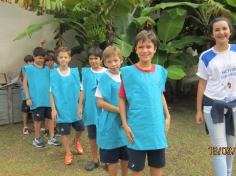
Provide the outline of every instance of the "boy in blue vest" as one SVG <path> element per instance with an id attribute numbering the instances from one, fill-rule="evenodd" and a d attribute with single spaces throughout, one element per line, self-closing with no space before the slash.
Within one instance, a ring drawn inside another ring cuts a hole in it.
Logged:
<path id="1" fill-rule="evenodd" d="M 88 135 L 91 153 L 92 155 L 92 161 L 85 165 L 85 169 L 88 171 L 91 171 L 98 167 L 99 165 L 98 148 L 96 142 L 96 123 L 99 113 L 100 115 L 101 109 L 97 106 L 96 101 L 95 92 L 99 79 L 106 69 L 105 68 L 101 66 L 102 62 L 102 50 L 98 47 L 94 47 L 89 49 L 88 54 L 89 63 L 91 67 L 82 68 L 82 80 L 81 93 L 79 105 L 79 111 L 81 116 L 83 112 L 83 117 L 85 126 L 87 126 Z"/>
<path id="2" fill-rule="evenodd" d="M 84 129 L 83 119 L 79 119 L 78 106 L 80 90 L 80 79 L 79 75 L 78 68 L 71 68 L 67 65 L 71 60 L 71 51 L 65 47 L 60 47 L 57 52 L 57 59 L 59 63 L 59 68 L 53 69 L 50 74 L 50 78 L 51 94 L 50 96 L 51 100 L 52 114 L 52 118 L 56 120 L 58 129 L 61 136 L 63 146 L 65 151 L 64 164 L 67 165 L 72 164 L 73 158 L 69 145 L 69 140 L 70 128 L 71 126 L 76 130 L 74 144 L 75 142 L 75 148 L 78 154 L 83 154 L 83 149 L 80 143 L 79 139 Z"/>
<path id="3" fill-rule="evenodd" d="M 30 107 L 26 105 L 26 99 L 23 86 L 23 80 L 25 72 L 25 67 L 26 67 L 31 64 L 33 64 L 34 60 L 33 56 L 31 55 L 26 55 L 24 58 L 25 65 L 22 67 L 20 73 L 19 77 L 19 81 L 22 86 L 21 87 L 21 93 L 22 103 L 22 107 L 21 111 L 22 110 L 23 126 L 23 133 L 24 135 L 28 135 L 29 133 L 28 120 L 30 113 Z"/>
<path id="4" fill-rule="evenodd" d="M 146 155 L 150 169 L 151 176 L 161 176 L 161 168 L 165 166 L 165 149 L 167 146 L 166 134 L 169 128 L 170 122 L 170 117 L 166 102 L 163 93 L 164 88 L 167 77 L 167 72 L 161 65 L 153 65 L 151 62 L 157 48 L 157 41 L 154 32 L 144 30 L 137 34 L 135 42 L 135 50 L 139 60 L 135 65 L 125 67 L 121 69 L 122 82 L 119 94 L 120 97 L 119 102 L 120 113 L 122 121 L 122 125 L 124 129 L 129 142 L 127 146 L 128 150 L 128 166 L 132 171 L 132 176 L 138 176 L 143 175 L 143 171 L 145 166 L 145 161 Z"/>
<path id="5" fill-rule="evenodd" d="M 44 66 L 44 58 L 46 54 L 45 50 L 41 47 L 36 47 L 33 52 L 34 60 L 34 64 L 28 66 L 25 70 L 26 71 L 24 76 L 23 83 L 25 93 L 26 97 L 26 104 L 31 107 L 30 108 L 32 112 L 34 121 L 35 138 L 33 141 L 33 145 L 36 147 L 41 148 L 45 146 L 44 142 L 41 138 L 40 129 L 41 125 L 41 121 L 48 119 L 49 129 L 49 137 L 47 143 L 50 145 L 58 146 L 61 144 L 60 143 L 54 136 L 53 122 L 51 118 L 50 94 L 49 90 L 50 88 L 50 69 L 48 66 Z"/>
<path id="6" fill-rule="evenodd" d="M 118 94 L 120 87 L 121 80 L 120 77 L 120 67 L 123 61 L 123 58 L 118 48 L 114 46 L 108 46 L 103 53 L 103 60 L 105 65 L 108 69 L 101 77 L 97 87 L 95 95 L 97 98 L 97 105 L 103 109 L 97 121 L 97 143 L 100 149 L 100 158 L 101 162 L 108 164 L 108 170 L 109 176 L 117 176 L 119 167 L 118 163 L 120 159 L 121 170 L 122 176 L 127 176 L 128 172 L 128 157 L 127 150 L 126 146 L 127 144 L 124 131 L 121 125 L 121 121 L 119 113 L 118 103 L 119 99 Z"/>

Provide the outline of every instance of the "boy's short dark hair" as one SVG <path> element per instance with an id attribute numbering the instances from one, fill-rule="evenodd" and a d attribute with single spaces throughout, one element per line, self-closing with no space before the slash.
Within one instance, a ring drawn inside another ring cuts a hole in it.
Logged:
<path id="1" fill-rule="evenodd" d="M 155 48 L 158 48 L 159 45 L 157 41 L 156 34 L 151 30 L 143 30 L 136 35 L 135 43 L 135 47 L 136 47 L 139 41 L 143 41 L 143 42 L 147 40 L 151 40 L 154 45 Z"/>
<path id="2" fill-rule="evenodd" d="M 24 57 L 24 62 L 26 63 L 35 61 L 34 60 L 34 59 L 32 55 L 27 55 Z"/>
<path id="3" fill-rule="evenodd" d="M 60 52 L 64 52 L 68 53 L 69 56 L 71 56 L 71 50 L 69 48 L 65 47 L 60 47 L 57 49 L 56 56 L 58 56 Z"/>
<path id="4" fill-rule="evenodd" d="M 93 55 L 100 58 L 101 60 L 102 58 L 102 54 L 103 52 L 101 48 L 99 47 L 93 47 L 89 49 L 88 52 L 88 57 L 92 55 Z"/>
<path id="5" fill-rule="evenodd" d="M 35 57 L 40 56 L 45 57 L 47 54 L 46 50 L 41 47 L 36 47 L 33 52 L 33 54 Z"/>

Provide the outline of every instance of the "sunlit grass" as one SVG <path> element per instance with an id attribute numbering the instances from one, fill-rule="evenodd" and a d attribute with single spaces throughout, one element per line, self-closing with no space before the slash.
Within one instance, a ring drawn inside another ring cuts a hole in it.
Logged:
<path id="1" fill-rule="evenodd" d="M 21 176 L 25 175 L 30 176 L 103 176 L 108 175 L 102 167 L 92 172 L 88 172 L 84 170 L 84 166 L 91 158 L 89 151 L 87 136 L 86 131 L 82 137 L 82 144 L 84 145 L 85 153 L 84 155 L 74 155 L 74 163 L 69 166 L 64 166 L 63 161 L 63 147 L 57 147 L 47 146 L 43 149 L 38 149 L 32 146 L 33 134 L 26 136 L 22 135 L 22 124 L 15 124 L 13 125 L 0 126 L 0 167 L 0 175 L 9 176 Z M 211 157 L 209 153 L 208 147 L 210 147 L 210 142 L 209 137 L 205 133 L 204 126 L 196 126 L 194 119 L 194 103 L 190 102 L 176 102 L 175 105 L 170 105 L 172 118 L 170 132 L 169 130 L 168 139 L 169 147 L 167 150 L 166 166 L 163 170 L 164 176 L 213 176 L 213 169 Z M 149 175 L 148 168 L 145 171 L 146 175 Z M 235 161 L 234 164 L 234 174 L 236 173 L 235 166 Z"/>

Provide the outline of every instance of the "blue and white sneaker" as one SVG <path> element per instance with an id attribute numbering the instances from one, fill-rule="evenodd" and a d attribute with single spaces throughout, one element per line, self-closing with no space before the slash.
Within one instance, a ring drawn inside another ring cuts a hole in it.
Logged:
<path id="1" fill-rule="evenodd" d="M 33 141 L 33 145 L 38 148 L 42 148 L 46 146 L 45 145 L 43 141 L 42 142 L 41 138 L 35 138 Z"/>
<path id="2" fill-rule="evenodd" d="M 48 138 L 48 143 L 49 145 L 60 146 L 61 144 L 61 142 L 54 137 L 50 138 Z"/>

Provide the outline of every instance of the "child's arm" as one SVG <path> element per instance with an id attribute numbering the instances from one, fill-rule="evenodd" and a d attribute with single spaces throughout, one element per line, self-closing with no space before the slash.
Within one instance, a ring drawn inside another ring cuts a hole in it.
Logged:
<path id="1" fill-rule="evenodd" d="M 97 105 L 102 108 L 108 111 L 113 112 L 119 113 L 119 107 L 113 105 L 103 100 L 103 98 L 101 98 L 97 97 Z"/>
<path id="2" fill-rule="evenodd" d="M 170 114 L 168 108 L 168 107 L 164 94 L 162 94 L 162 99 L 164 108 L 165 116 L 166 130 L 165 128 L 166 132 L 167 134 L 168 132 L 170 127 L 170 123 L 171 119 Z"/>
<path id="3" fill-rule="evenodd" d="M 32 106 L 32 102 L 29 95 L 28 82 L 27 74 L 25 74 L 23 80 L 23 86 L 26 97 L 26 103 L 28 106 Z"/>
<path id="4" fill-rule="evenodd" d="M 20 85 L 23 86 L 22 75 L 22 68 L 18 76 L 18 78 Z"/>
<path id="5" fill-rule="evenodd" d="M 207 81 L 201 78 L 199 78 L 198 88 L 197 93 L 197 111 L 195 119 L 196 117 L 196 123 L 198 124 L 202 124 L 204 121 L 202 109 L 202 104 L 204 92 L 206 88 Z"/>
<path id="6" fill-rule="evenodd" d="M 124 128 L 126 135 L 126 136 L 130 143 L 134 143 L 134 135 L 132 131 L 128 125 L 126 117 L 126 99 L 124 98 L 119 97 L 119 107 L 121 119 L 123 128 Z"/>
<path id="7" fill-rule="evenodd" d="M 53 120 L 55 120 L 57 117 L 57 112 L 54 99 L 52 92 L 50 92 L 50 100 L 52 112 L 51 115 Z"/>
<path id="8" fill-rule="evenodd" d="M 83 113 L 83 107 L 84 95 L 84 91 L 82 90 L 81 89 L 79 98 L 78 111 L 78 116 L 81 117 Z"/>

